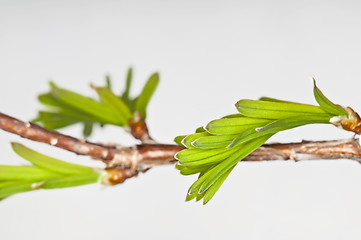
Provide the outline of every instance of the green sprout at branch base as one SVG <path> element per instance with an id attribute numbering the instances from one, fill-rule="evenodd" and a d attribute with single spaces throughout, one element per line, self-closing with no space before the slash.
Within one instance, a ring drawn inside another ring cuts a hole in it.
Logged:
<path id="1" fill-rule="evenodd" d="M 91 135 L 94 124 L 104 125 L 109 124 L 126 128 L 130 125 L 130 121 L 137 119 L 145 120 L 146 116 L 146 111 L 149 102 L 159 83 L 159 74 L 155 73 L 151 75 L 138 96 L 132 99 L 129 94 L 132 81 L 132 69 L 129 69 L 127 74 L 125 90 L 119 97 L 112 91 L 109 77 L 106 78 L 106 86 L 102 87 L 91 85 L 98 95 L 99 100 L 93 99 L 63 88 L 58 87 L 55 83 L 50 82 L 50 92 L 39 95 L 38 100 L 49 109 L 43 111 L 39 111 L 38 116 L 34 121 L 41 124 L 46 128 L 50 130 L 58 129 L 81 122 L 84 126 L 83 133 L 85 137 Z"/>
<path id="2" fill-rule="evenodd" d="M 14 194 L 41 189 L 65 188 L 95 183 L 101 181 L 105 174 L 104 170 L 99 170 L 84 166 L 65 162 L 36 152 L 18 143 L 12 143 L 12 148 L 17 154 L 31 163 L 33 165 L 27 166 L 8 166 L 0 165 L 0 199 L 3 199 Z"/>

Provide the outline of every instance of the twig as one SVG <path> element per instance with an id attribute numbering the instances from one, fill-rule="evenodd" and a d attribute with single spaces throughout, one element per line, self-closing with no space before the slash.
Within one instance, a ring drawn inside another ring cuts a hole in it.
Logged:
<path id="1" fill-rule="evenodd" d="M 24 122 L 15 118 L 14 118 L 0 112 L 0 129 L 10 132 L 25 138 L 31 139 L 31 140 L 44 143 L 64 149 L 75 153 L 79 155 L 87 155 L 92 157 L 96 159 L 109 160 L 113 159 L 115 154 L 119 151 L 114 147 L 109 147 L 103 146 L 83 140 L 78 139 L 70 136 L 65 135 L 55 131 L 51 131 L 29 122 Z"/>
<path id="2" fill-rule="evenodd" d="M 107 146 L 93 143 L 65 135 L 55 131 L 50 131 L 35 124 L 21 121 L 17 119 L 4 114 L 0 113 L 0 129 L 7 131 L 28 139 L 49 144 L 72 152 L 81 155 L 86 155 L 95 159 L 99 159 L 107 164 L 107 170 L 109 174 L 109 179 L 105 180 L 106 183 L 116 184 L 122 182 L 128 178 L 135 176 L 140 172 L 144 172 L 154 166 L 175 163 L 174 155 L 185 147 L 171 144 L 151 144 L 145 143 L 131 147 L 118 148 L 111 146 Z M 281 143 L 265 144 L 241 161 L 250 161 L 293 160 L 297 161 L 308 160 L 333 159 L 348 159 L 361 161 L 361 147 L 358 139 L 347 139 L 343 140 L 319 141 L 304 141 L 296 143 Z"/>
<path id="3" fill-rule="evenodd" d="M 250 155 L 242 161 L 254 161 L 277 160 L 292 160 L 299 161 L 310 160 L 333 159 L 347 159 L 361 161 L 361 147 L 358 139 L 353 138 L 351 139 L 332 140 L 324 141 L 304 141 L 296 143 L 281 143 L 265 144 Z"/>

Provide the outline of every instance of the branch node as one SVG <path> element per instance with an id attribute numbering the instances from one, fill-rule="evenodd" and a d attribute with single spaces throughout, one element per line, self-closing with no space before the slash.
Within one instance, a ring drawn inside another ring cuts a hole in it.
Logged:
<path id="1" fill-rule="evenodd" d="M 139 112 L 135 112 L 134 114 L 134 118 L 130 120 L 129 121 L 130 132 L 134 138 L 135 138 L 143 142 L 144 143 L 154 143 L 154 140 L 150 137 L 147 125 L 144 118 L 141 117 Z"/>
<path id="2" fill-rule="evenodd" d="M 58 139 L 56 138 L 52 138 L 50 139 L 50 143 L 53 147 L 54 146 L 58 143 Z"/>

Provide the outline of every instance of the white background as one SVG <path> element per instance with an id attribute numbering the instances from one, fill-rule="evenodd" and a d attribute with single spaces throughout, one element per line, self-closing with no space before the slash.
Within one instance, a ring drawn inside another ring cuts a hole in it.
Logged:
<path id="1" fill-rule="evenodd" d="M 36 99 L 37 94 L 48 90 L 48 80 L 53 80 L 61 86 L 89 95 L 95 96 L 88 86 L 90 82 L 100 85 L 104 83 L 104 74 L 111 74 L 116 89 L 122 90 L 126 69 L 130 66 L 134 67 L 134 95 L 152 72 L 159 71 L 161 76 L 160 86 L 149 108 L 148 121 L 151 133 L 160 142 L 171 143 L 174 136 L 187 133 L 215 118 L 235 112 L 234 103 L 241 98 L 258 98 L 264 95 L 314 104 L 309 76 L 314 76 L 323 92 L 338 104 L 350 105 L 360 112 L 361 42 L 361 5 L 354 1 L 133 1 L 6 1 L 0 0 L 0 111 L 25 120 L 31 120 L 41 106 Z M 0 240 L 37 239 L 191 239 L 195 238 L 216 239 L 326 239 L 361 239 L 361 165 L 346 159 L 337 161 L 240 163 L 208 205 L 184 201 L 187 189 L 196 177 L 183 177 L 171 166 L 159 167 L 115 187 L 104 188 L 96 185 L 60 190 L 40 191 L 16 195 L 0 202 Z M 4 132 L 0 132 L 0 164 L 25 164 L 10 148 L 9 141 L 18 141 L 37 150 L 59 158 L 84 164 L 95 164 L 85 158 L 42 144 L 32 142 Z M 285 142 L 306 139 L 332 139 L 353 137 L 351 133 L 347 133 L 330 126 L 316 126 L 304 127 L 277 135 L 271 140 Z M 135 144 L 121 129 L 107 126 L 104 130 L 96 129 L 91 141 L 116 142 L 126 145 Z M 81 127 L 70 127 L 62 132 L 80 137 Z"/>

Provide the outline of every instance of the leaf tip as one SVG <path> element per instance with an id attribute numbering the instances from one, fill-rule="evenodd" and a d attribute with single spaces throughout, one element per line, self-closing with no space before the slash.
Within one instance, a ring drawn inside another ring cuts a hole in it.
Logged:
<path id="1" fill-rule="evenodd" d="M 18 146 L 22 146 L 23 145 L 17 142 L 10 142 L 12 148 L 15 150 L 15 148 L 20 147 Z"/>
<path id="2" fill-rule="evenodd" d="M 314 88 L 316 88 L 317 87 L 315 78 L 312 76 L 310 76 L 310 79 Z"/>
<path id="3" fill-rule="evenodd" d="M 175 154 L 174 157 L 175 160 L 179 161 L 179 155 L 178 157 L 179 152 Z"/>
<path id="4" fill-rule="evenodd" d="M 193 188 L 192 187 L 188 190 L 187 195 L 187 196 L 192 195 L 195 193 Z"/>
<path id="5" fill-rule="evenodd" d="M 90 88 L 98 92 L 100 89 L 101 88 L 92 83 L 90 83 Z"/>
<path id="6" fill-rule="evenodd" d="M 53 90 L 53 88 L 57 88 L 57 85 L 55 84 L 56 83 L 50 80 L 49 83 L 50 86 Z"/>
<path id="7" fill-rule="evenodd" d="M 210 200 L 211 199 L 207 199 L 203 198 L 203 205 L 206 205 Z"/>
<path id="8" fill-rule="evenodd" d="M 196 141 L 199 139 L 197 139 L 191 142 L 191 146 L 195 147 L 195 148 L 199 147 L 199 141 Z"/>

